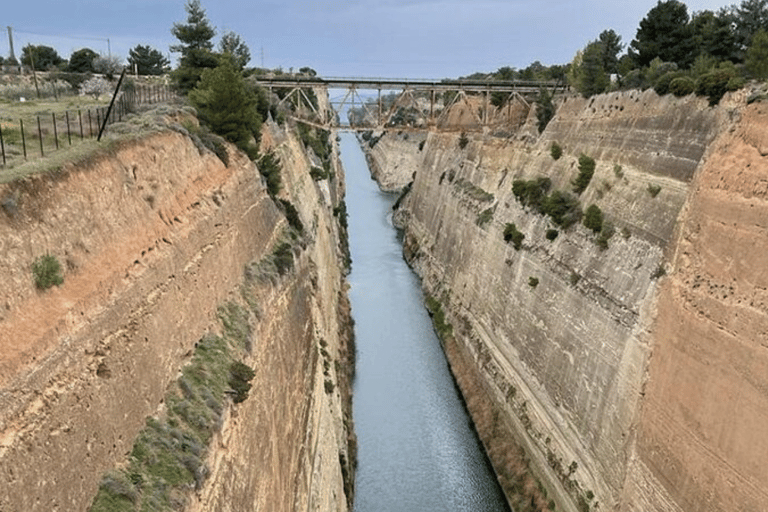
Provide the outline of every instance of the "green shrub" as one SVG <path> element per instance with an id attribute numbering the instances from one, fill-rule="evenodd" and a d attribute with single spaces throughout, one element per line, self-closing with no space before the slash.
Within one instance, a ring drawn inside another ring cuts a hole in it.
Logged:
<path id="1" fill-rule="evenodd" d="M 683 97 L 692 94 L 695 90 L 695 84 L 694 80 L 689 77 L 682 76 L 674 79 L 669 85 L 669 92 L 678 97 Z"/>
<path id="2" fill-rule="evenodd" d="M 658 95 L 663 96 L 671 92 L 671 83 L 675 80 L 686 76 L 685 72 L 679 71 L 670 71 L 660 76 L 656 81 L 653 86 L 654 90 Z"/>
<path id="3" fill-rule="evenodd" d="M 543 132 L 548 124 L 555 114 L 556 108 L 553 101 L 553 96 L 546 88 L 540 88 L 536 103 L 537 126 L 539 133 Z"/>
<path id="4" fill-rule="evenodd" d="M 504 230 L 503 235 L 504 241 L 508 243 L 512 243 L 515 250 L 518 251 L 521 249 L 523 241 L 525 237 L 524 233 L 520 232 L 516 227 L 515 223 L 507 223 Z"/>
<path id="5" fill-rule="evenodd" d="M 614 164 L 613 171 L 615 176 L 619 179 L 623 178 L 624 174 L 623 167 L 619 164 Z"/>
<path id="6" fill-rule="evenodd" d="M 656 184 L 649 184 L 647 188 L 647 190 L 649 194 L 652 198 L 654 198 L 659 194 L 661 190 L 661 186 L 660 186 Z"/>
<path id="7" fill-rule="evenodd" d="M 272 197 L 276 196 L 279 192 L 281 188 L 281 166 L 280 159 L 270 150 L 261 157 L 258 162 L 258 169 L 261 175 L 265 178 L 268 192 Z"/>
<path id="8" fill-rule="evenodd" d="M 595 240 L 595 242 L 601 250 L 606 250 L 608 247 L 608 242 L 615 233 L 614 227 L 608 222 L 604 222 L 601 230 L 599 234 Z"/>
<path id="9" fill-rule="evenodd" d="M 731 82 L 732 79 L 736 78 L 734 70 L 719 68 L 715 70 L 700 76 L 696 83 L 696 93 L 708 97 L 710 106 L 716 106 L 727 91 L 737 89 L 738 81 Z M 736 89 L 731 88 L 736 86 Z"/>
<path id="10" fill-rule="evenodd" d="M 275 266 L 279 275 L 283 276 L 293 268 L 294 260 L 293 250 L 291 244 L 287 242 L 281 242 L 276 248 L 273 253 Z"/>
<path id="11" fill-rule="evenodd" d="M 557 142 L 553 142 L 550 147 L 550 153 L 551 157 L 555 160 L 557 160 L 561 157 L 563 152 L 562 148 Z"/>
<path id="12" fill-rule="evenodd" d="M 333 210 L 333 214 L 338 220 L 339 224 L 344 230 L 348 229 L 348 216 L 345 202 L 342 200 Z M 409 190 L 411 188 L 405 187 Z"/>
<path id="13" fill-rule="evenodd" d="M 310 176 L 316 181 L 320 181 L 328 178 L 328 173 L 323 169 L 313 166 L 310 170 Z"/>
<path id="14" fill-rule="evenodd" d="M 426 307 L 431 318 L 432 318 L 434 327 L 438 335 L 442 339 L 444 339 L 452 334 L 453 326 L 445 320 L 445 314 L 441 304 L 438 300 L 431 296 L 427 296 L 425 302 Z"/>
<path id="15" fill-rule="evenodd" d="M 596 164 L 594 159 L 586 155 L 582 154 L 579 158 L 579 173 L 575 180 L 572 183 L 574 192 L 579 195 L 587 188 L 594 174 Z"/>
<path id="16" fill-rule="evenodd" d="M 55 285 L 58 286 L 63 283 L 62 267 L 56 257 L 49 254 L 47 254 L 36 259 L 32 266 L 32 271 L 35 284 L 38 289 L 45 290 Z"/>
<path id="17" fill-rule="evenodd" d="M 548 229 L 545 236 L 547 240 L 552 241 L 553 241 L 558 237 L 559 233 L 559 231 L 555 229 Z"/>
<path id="18" fill-rule="evenodd" d="M 298 212 L 294 205 L 290 201 L 282 199 L 279 199 L 279 202 L 286 217 L 290 226 L 294 228 L 298 233 L 302 233 L 304 229 L 303 224 L 301 220 Z"/>
<path id="19" fill-rule="evenodd" d="M 531 276 L 529 279 L 528 283 L 530 287 L 535 288 L 537 287 L 539 283 L 539 279 Z"/>
<path id="20" fill-rule="evenodd" d="M 556 190 L 544 200 L 541 206 L 541 213 L 549 215 L 553 222 L 563 229 L 567 229 L 579 221 L 582 217 L 582 213 L 579 202 L 577 198 L 565 192 Z"/>
<path id="21" fill-rule="evenodd" d="M 603 215 L 601 209 L 597 205 L 591 204 L 586 210 L 584 216 L 583 222 L 584 226 L 596 233 L 601 232 L 603 225 Z"/>
<path id="22" fill-rule="evenodd" d="M 250 381 L 254 378 L 255 374 L 252 368 L 239 361 L 234 361 L 230 367 L 230 374 L 228 382 L 230 386 L 234 391 L 233 399 L 234 403 L 242 403 L 248 396 L 249 391 L 251 387 Z"/>
<path id="23" fill-rule="evenodd" d="M 189 92 L 189 101 L 197 109 L 199 118 L 215 133 L 221 136 L 251 156 L 255 153 L 259 139 L 262 120 L 257 108 L 257 97 L 253 90 L 248 87 L 241 73 L 226 59 L 222 59 L 218 68 L 202 70 L 200 80 L 193 90 Z M 255 138 L 256 144 L 252 144 Z"/>
<path id="24" fill-rule="evenodd" d="M 466 134 L 466 132 L 462 132 L 459 141 L 459 145 L 460 149 L 465 149 L 469 142 L 469 140 Z"/>
<path id="25" fill-rule="evenodd" d="M 496 207 L 492 207 L 485 210 L 479 214 L 476 220 L 476 225 L 482 227 L 489 222 L 493 217 L 494 212 Z"/>
<path id="26" fill-rule="evenodd" d="M 513 181 L 512 192 L 523 206 L 529 206 L 541 211 L 541 204 L 545 201 L 547 193 L 551 187 L 551 180 L 547 177 L 540 177 L 532 180 L 517 180 Z"/>
<path id="27" fill-rule="evenodd" d="M 393 210 L 397 210 L 400 206 L 407 195 L 411 190 L 414 182 L 412 180 L 404 187 L 400 194 L 395 202 L 392 207 Z"/>

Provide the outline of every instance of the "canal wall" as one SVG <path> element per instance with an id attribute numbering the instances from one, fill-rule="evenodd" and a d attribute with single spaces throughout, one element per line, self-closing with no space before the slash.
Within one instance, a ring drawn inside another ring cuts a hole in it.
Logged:
<path id="1" fill-rule="evenodd" d="M 154 115 L 161 126 L 150 133 L 113 143 L 108 149 L 48 174 L 37 175 L 0 186 L 0 487 L 0 511 L 88 510 L 100 486 L 124 504 L 151 507 L 149 490 L 162 477 L 159 488 L 189 477 L 192 483 L 173 490 L 162 506 L 195 510 L 348 510 L 352 497 L 354 449 L 350 402 L 352 339 L 345 279 L 344 231 L 335 214 L 344 198 L 343 171 L 334 158 L 332 176 L 317 181 L 309 175 L 315 159 L 290 127 L 265 123 L 261 151 L 273 150 L 281 162 L 282 189 L 273 200 L 257 167 L 235 147 L 219 140 L 216 155 L 202 143 L 196 119 L 186 111 Z M 241 404 L 223 396 L 206 398 L 212 411 L 195 417 L 213 430 L 206 450 L 188 437 L 179 445 L 183 399 L 193 399 L 194 390 L 179 379 L 205 340 L 235 328 L 245 343 L 233 355 L 255 371 L 248 397 Z M 181 466 L 167 468 L 167 458 L 149 459 L 150 473 L 119 476 L 140 455 L 133 445 L 138 437 L 166 430 L 176 437 L 164 446 L 192 452 L 180 458 Z M 31 264 L 44 253 L 55 256 L 64 268 L 64 283 L 45 291 L 34 288 Z M 235 311 L 241 324 L 222 325 Z M 293 212 L 278 200 L 294 205 Z"/>
<path id="2" fill-rule="evenodd" d="M 510 137 L 430 133 L 424 144 L 408 144 L 402 135 L 389 134 L 364 143 L 378 175 L 386 175 L 386 183 L 408 184 L 396 216 L 404 231 L 404 254 L 451 327 L 443 329 L 447 353 L 510 502 L 518 509 L 649 511 L 702 511 L 755 510 L 768 508 L 768 479 L 762 462 L 768 454 L 766 439 L 758 425 L 768 419 L 768 354 L 764 349 L 768 323 L 763 266 L 757 261 L 768 243 L 763 219 L 768 211 L 764 103 L 747 101 L 753 91 L 743 90 L 726 97 L 715 109 L 699 98 L 658 97 L 653 91 L 608 93 L 591 99 L 561 98 L 555 116 L 542 134 L 537 133 L 534 114 Z M 579 222 L 565 229 L 530 203 L 522 204 L 520 182 L 548 177 L 551 188 L 577 197 L 582 212 L 594 204 L 602 211 L 604 229 L 596 233 Z M 595 161 L 594 175 L 580 195 L 573 192 L 583 154 Z M 533 495 L 519 465 L 527 465 L 547 492 Z M 524 449 L 517 461 L 510 457 L 511 442 Z M 392 151 L 400 156 L 383 159 L 378 156 Z M 553 145 L 563 150 L 556 159 Z"/>

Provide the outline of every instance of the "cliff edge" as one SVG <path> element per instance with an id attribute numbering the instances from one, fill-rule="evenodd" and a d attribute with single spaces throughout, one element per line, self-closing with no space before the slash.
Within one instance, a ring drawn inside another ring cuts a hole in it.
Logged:
<path id="1" fill-rule="evenodd" d="M 56 172 L 0 186 L 0 310 L 0 488 L 0 511 L 88 510 L 104 477 L 137 457 L 134 442 L 143 428 L 161 425 L 181 384 L 177 381 L 201 344 L 222 331 L 223 310 L 240 311 L 246 344 L 235 356 L 255 371 L 249 397 L 241 403 L 209 396 L 216 420 L 210 424 L 212 442 L 207 449 L 193 448 L 200 461 L 175 470 L 195 484 L 171 493 L 171 505 L 189 510 L 301 509 L 347 510 L 351 500 L 352 434 L 348 394 L 350 374 L 346 365 L 352 342 L 344 273 L 343 234 L 332 211 L 343 198 L 343 180 L 316 182 L 311 178 L 308 153 L 290 128 L 267 124 L 262 143 L 283 157 L 281 199 L 291 203 L 305 226 L 302 236 L 292 235 L 280 202 L 270 197 L 256 166 L 232 146 L 224 145 L 219 158 L 171 119 L 169 128 L 132 140 Z M 64 266 L 64 284 L 45 291 L 34 288 L 31 263 L 44 253 L 54 255 Z M 147 499 L 148 479 L 133 475 L 130 488 L 112 486 L 118 497 L 137 504 Z M 282 247 L 289 247 L 291 268 L 257 274 L 258 263 L 270 259 Z"/>
<path id="2" fill-rule="evenodd" d="M 396 216 L 404 229 L 404 254 L 453 327 L 443 343 L 476 424 L 512 506 L 523 511 L 532 504 L 543 510 L 719 511 L 768 508 L 768 490 L 761 462 L 768 453 L 758 425 L 766 420 L 768 403 L 765 340 L 768 324 L 759 259 L 766 236 L 760 213 L 765 209 L 764 103 L 747 104 L 745 90 L 729 96 L 715 109 L 699 98 L 658 97 L 653 91 L 630 91 L 585 98 L 563 97 L 555 116 L 541 135 L 536 132 L 534 115 L 511 138 L 469 133 L 465 142 L 456 134 L 432 132 L 421 149 L 412 145 L 408 155 L 417 174 Z M 596 229 L 555 217 L 551 205 L 571 204 L 564 197 L 573 199 L 582 215 L 589 205 L 599 209 L 602 228 Z M 583 156 L 594 162 L 594 173 L 582 191 L 577 188 Z M 542 190 L 551 212 L 524 191 L 543 178 Z M 373 151 L 368 151 L 380 174 L 398 173 Z M 375 145 L 380 153 L 403 142 L 387 134 Z M 537 476 L 546 491 L 536 493 L 527 472 Z M 525 450 L 513 458 L 510 439 Z M 402 173 L 387 181 L 410 182 Z"/>

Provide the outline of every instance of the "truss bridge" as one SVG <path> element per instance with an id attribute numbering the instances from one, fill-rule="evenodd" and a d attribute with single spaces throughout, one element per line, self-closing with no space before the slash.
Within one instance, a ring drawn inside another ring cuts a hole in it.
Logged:
<path id="1" fill-rule="evenodd" d="M 480 130 L 498 127 L 511 127 L 522 124 L 528 116 L 532 102 L 543 89 L 554 95 L 564 90 L 564 85 L 555 82 L 523 81 L 397 79 L 371 78 L 323 78 L 291 75 L 271 78 L 257 77 L 255 83 L 279 95 L 281 104 L 289 107 L 295 120 L 320 128 L 365 131 L 395 130 L 400 131 L 455 130 Z M 318 101 L 318 93 L 331 100 L 326 105 Z"/>

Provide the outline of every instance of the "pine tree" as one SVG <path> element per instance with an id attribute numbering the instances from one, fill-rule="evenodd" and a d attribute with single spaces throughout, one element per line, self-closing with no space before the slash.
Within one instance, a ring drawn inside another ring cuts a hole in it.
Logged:
<path id="1" fill-rule="evenodd" d="M 250 60 L 250 51 L 247 45 L 242 40 L 239 35 L 230 31 L 224 34 L 221 39 L 219 45 L 219 50 L 222 55 L 230 55 L 239 69 L 243 69 Z"/>
<path id="2" fill-rule="evenodd" d="M 129 51 L 129 56 L 128 61 L 131 71 L 136 70 L 139 75 L 158 75 L 162 74 L 165 68 L 170 64 L 169 60 L 165 57 L 157 50 L 149 46 L 138 45 Z"/>
<path id="3" fill-rule="evenodd" d="M 745 63 L 746 68 L 752 76 L 758 79 L 765 80 L 768 76 L 768 33 L 763 29 L 759 29 L 752 39 L 752 43 L 746 52 Z"/>
<path id="4" fill-rule="evenodd" d="M 258 142 L 262 120 L 257 110 L 257 97 L 253 90 L 248 87 L 242 75 L 228 59 L 224 59 L 217 68 L 202 70 L 200 82 L 189 94 L 190 103 L 197 109 L 200 120 L 214 132 L 234 144 L 253 158 L 257 155 L 257 147 L 253 142 Z"/>
<path id="5" fill-rule="evenodd" d="M 187 23 L 174 23 L 171 33 L 179 40 L 180 44 L 170 46 L 171 51 L 181 53 L 181 57 L 178 68 L 171 74 L 180 91 L 185 94 L 195 87 L 201 76 L 203 69 L 216 67 L 219 63 L 218 57 L 213 51 L 212 39 L 215 34 L 215 30 L 210 24 L 198 0 L 188 0 L 185 9 L 188 14 Z"/>

